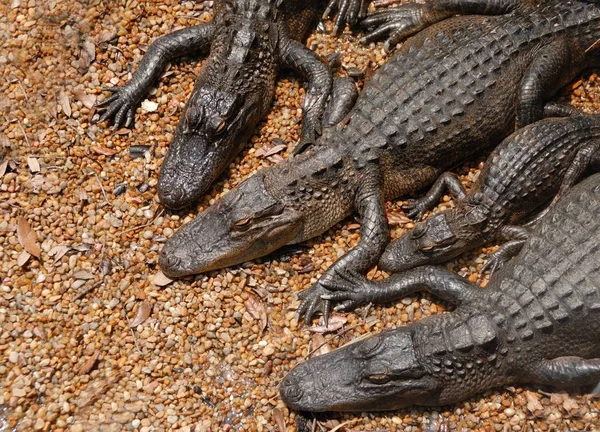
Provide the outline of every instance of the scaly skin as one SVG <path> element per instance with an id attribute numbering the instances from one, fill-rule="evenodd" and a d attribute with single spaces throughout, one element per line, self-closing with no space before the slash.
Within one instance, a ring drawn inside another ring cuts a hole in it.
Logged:
<path id="1" fill-rule="evenodd" d="M 542 205 L 574 184 L 588 165 L 600 162 L 600 116 L 577 115 L 569 118 L 553 118 L 542 120 L 519 130 L 505 140 L 493 151 L 468 195 L 455 175 L 447 173 L 440 177 L 432 189 L 424 198 L 412 201 L 404 210 L 410 210 L 409 214 L 419 214 L 435 205 L 446 187 L 456 199 L 457 207 L 432 216 L 389 245 L 379 261 L 378 267 L 389 272 L 401 272 L 421 265 L 442 263 L 493 240 L 511 240 L 490 258 L 487 266 L 494 270 L 519 249 L 527 238 L 527 230 L 514 224 L 536 211 Z"/>
<path id="2" fill-rule="evenodd" d="M 315 286 L 300 294 L 303 301 L 299 310 L 308 320 L 317 310 L 327 314 L 331 302 L 321 299 L 342 275 L 365 273 L 377 263 L 387 244 L 389 236 L 383 200 L 401 197 L 432 183 L 445 169 L 465 161 L 478 152 L 495 146 L 514 131 L 516 124 L 525 125 L 542 118 L 544 104 L 553 92 L 572 79 L 591 61 L 593 52 L 584 52 L 600 38 L 600 8 L 578 1 L 553 1 L 539 8 L 517 0 L 512 0 L 514 12 L 493 16 L 460 16 L 447 19 L 424 30 L 407 41 L 393 57 L 372 76 L 346 120 L 334 127 L 325 129 L 316 146 L 294 158 L 261 172 L 229 193 L 223 200 L 180 229 L 165 245 L 160 255 L 160 265 L 165 274 L 176 277 L 229 266 L 265 255 L 286 244 L 304 241 L 323 232 L 356 210 L 362 221 L 360 243 L 330 268 Z M 474 12 L 498 12 L 492 0 L 469 1 Z"/>
<path id="3" fill-rule="evenodd" d="M 533 383 L 563 388 L 597 384 L 600 379 L 600 174 L 587 179 L 566 193 L 537 225 L 519 255 L 493 277 L 484 290 L 441 267 L 423 266 L 392 277 L 383 283 L 370 283 L 366 290 L 356 287 L 343 295 L 333 294 L 341 300 L 387 302 L 424 289 L 457 305 L 455 311 L 438 315 L 386 332 L 307 361 L 295 367 L 281 383 L 281 397 L 291 408 L 301 411 L 361 411 L 397 409 L 412 405 L 438 406 L 454 403 L 494 387 L 518 383 Z"/>
<path id="4" fill-rule="evenodd" d="M 198 77 L 193 91 L 185 107 L 168 152 L 161 168 L 158 185 L 159 198 L 164 205 L 173 209 L 183 208 L 196 202 L 242 149 L 260 121 L 270 108 L 279 68 L 283 66 L 291 68 L 307 79 L 308 85 L 300 144 L 304 146 L 314 142 L 320 131 L 320 122 L 332 82 L 331 73 L 315 54 L 299 42 L 325 6 L 323 0 L 228 0 L 214 2 L 214 18 L 213 22 L 181 30 L 161 38 L 152 44 L 130 82 L 119 88 L 111 89 L 117 93 L 102 103 L 109 106 L 100 120 L 106 120 L 114 116 L 114 126 L 130 125 L 133 121 L 135 109 L 149 89 L 156 81 L 169 61 L 180 56 L 209 50 L 209 55 Z"/>

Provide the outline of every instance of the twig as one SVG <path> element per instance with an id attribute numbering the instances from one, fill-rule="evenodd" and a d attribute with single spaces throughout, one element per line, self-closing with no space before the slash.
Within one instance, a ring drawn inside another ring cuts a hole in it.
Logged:
<path id="1" fill-rule="evenodd" d="M 165 208 L 161 209 L 157 216 L 151 221 L 147 223 L 142 225 L 129 228 L 126 230 L 122 231 L 121 235 L 123 235 L 129 232 L 141 229 L 151 225 L 164 213 L 164 209 Z"/>
<path id="2" fill-rule="evenodd" d="M 27 94 L 20 80 L 18 78 L 17 81 L 24 95 L 27 107 L 30 109 L 32 109 L 32 108 L 29 101 Z"/>
<path id="3" fill-rule="evenodd" d="M 104 279 L 100 281 L 95 283 L 95 284 L 88 288 L 80 292 L 74 297 L 72 301 L 76 301 L 80 299 L 90 292 L 104 283 Z"/>
<path id="4" fill-rule="evenodd" d="M 18 118 L 16 119 L 20 129 L 24 136 L 24 138 L 28 146 L 30 146 L 30 143 L 27 135 L 19 119 Z"/>
<path id="5" fill-rule="evenodd" d="M 94 175 L 100 187 L 105 200 L 108 205 L 112 205 L 110 201 L 108 199 L 107 195 L 103 186 L 101 180 L 96 172 L 94 170 Z"/>
<path id="6" fill-rule="evenodd" d="M 134 330 L 130 325 L 130 321 L 129 317 L 126 316 L 126 318 L 128 322 L 128 326 L 131 332 L 133 339 L 134 339 L 134 343 L 139 353 L 143 355 L 143 353 L 140 347 Z"/>

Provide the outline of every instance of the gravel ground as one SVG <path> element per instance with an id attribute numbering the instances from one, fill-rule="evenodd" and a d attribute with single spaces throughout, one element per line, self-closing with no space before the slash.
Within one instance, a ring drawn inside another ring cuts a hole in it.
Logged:
<path id="1" fill-rule="evenodd" d="M 105 96 L 100 88 L 125 83 L 153 38 L 211 18 L 202 5 L 179 0 L 141 1 L 6 0 L 0 3 L 0 251 L 0 430 L 138 430 L 263 431 L 294 430 L 294 416 L 278 398 L 278 384 L 289 369 L 309 357 L 369 333 L 376 333 L 444 310 L 444 305 L 425 295 L 416 295 L 389 306 L 362 310 L 337 318 L 342 328 L 324 336 L 297 325 L 292 317 L 298 304 L 293 294 L 310 286 L 329 265 L 357 242 L 359 225 L 351 218 L 305 246 L 264 260 L 171 283 L 157 275 L 157 252 L 173 231 L 259 168 L 271 165 L 289 154 L 287 147 L 274 155 L 264 154 L 274 145 L 297 142 L 304 89 L 294 75 L 284 73 L 278 85 L 273 109 L 246 149 L 197 208 L 181 213 L 166 212 L 156 199 L 157 173 L 201 61 L 186 61 L 173 64 L 137 115 L 134 129 L 112 132 L 105 124 L 91 125 L 95 102 Z M 428 431 L 479 430 L 483 431 L 598 430 L 600 401 L 589 396 L 549 393 L 552 389 L 506 387 L 438 411 L 415 409 L 382 414 L 362 413 L 320 422 L 315 430 L 366 431 Z M 321 54 L 342 50 L 345 72 L 358 68 L 368 72 L 385 61 L 379 46 L 362 47 L 351 34 L 336 38 L 316 32 L 307 43 Z M 592 112 L 600 101 L 599 79 L 589 73 L 562 96 Z M 449 266 L 474 282 L 487 283 L 478 277 L 487 249 L 479 250 Z M 412 225 L 395 203 L 388 206 L 395 238 Z M 479 167 L 477 160 L 460 171 L 468 185 Z M 149 146 L 137 153 L 130 150 L 135 145 Z M 452 204 L 447 196 L 439 209 Z"/>

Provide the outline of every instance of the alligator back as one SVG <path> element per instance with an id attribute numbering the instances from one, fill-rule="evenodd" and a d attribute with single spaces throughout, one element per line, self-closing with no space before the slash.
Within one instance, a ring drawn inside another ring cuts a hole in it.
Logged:
<path id="1" fill-rule="evenodd" d="M 564 356 L 577 356 L 585 358 L 600 357 L 600 175 L 597 174 L 583 181 L 565 195 L 536 226 L 531 236 L 518 256 L 492 278 L 488 287 L 493 302 L 502 313 L 496 316 L 497 324 L 505 330 L 508 345 L 519 346 L 521 341 L 527 341 L 528 350 L 520 350 L 521 365 L 540 359 L 551 359 Z"/>
<path id="2" fill-rule="evenodd" d="M 426 29 L 407 41 L 399 51 L 383 65 L 366 85 L 346 125 L 338 126 L 342 131 L 338 144 L 352 155 L 359 165 L 372 161 L 374 152 L 387 166 L 385 190 L 388 198 L 395 198 L 429 182 L 442 170 L 459 163 L 476 153 L 497 144 L 514 130 L 520 83 L 539 49 L 553 40 L 558 34 L 567 35 L 586 49 L 600 37 L 600 8 L 578 1 L 551 2 L 545 6 L 520 8 L 507 15 L 453 17 Z M 405 179 L 398 181 L 398 176 L 409 167 L 432 167 L 431 174 L 418 185 Z M 574 77 L 564 76 L 563 85 Z"/>
<path id="3" fill-rule="evenodd" d="M 555 194 L 562 182 L 565 173 L 572 163 L 578 151 L 587 144 L 600 138 L 600 117 L 596 116 L 581 115 L 567 118 L 554 118 L 546 119 L 519 130 L 495 149 L 489 157 L 474 186 L 469 199 L 470 204 L 483 205 L 492 210 L 492 217 L 501 218 L 508 213 L 513 222 L 537 208 Z M 490 221 L 491 225 L 496 226 L 498 221 Z"/>

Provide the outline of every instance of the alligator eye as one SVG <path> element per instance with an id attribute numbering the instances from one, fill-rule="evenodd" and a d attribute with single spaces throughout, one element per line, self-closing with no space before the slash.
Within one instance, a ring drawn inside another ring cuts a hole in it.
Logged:
<path id="1" fill-rule="evenodd" d="M 424 223 L 420 224 L 417 224 L 413 230 L 411 234 L 411 235 L 413 239 L 417 239 L 423 237 L 428 230 L 428 225 Z"/>
<path id="2" fill-rule="evenodd" d="M 368 378 L 372 383 L 377 384 L 384 384 L 390 381 L 393 378 L 389 375 L 383 374 L 377 374 L 373 375 L 370 375 Z"/>
<path id="3" fill-rule="evenodd" d="M 246 217 L 234 223 L 234 226 L 239 228 L 248 226 L 252 218 L 250 217 Z"/>
<path id="4" fill-rule="evenodd" d="M 428 245 L 426 246 L 422 246 L 418 249 L 421 251 L 426 252 L 431 252 L 434 248 L 436 246 L 432 245 Z"/>
<path id="5" fill-rule="evenodd" d="M 225 130 L 226 126 L 226 120 L 224 119 L 223 118 L 217 127 L 215 131 L 215 134 L 220 134 Z"/>

